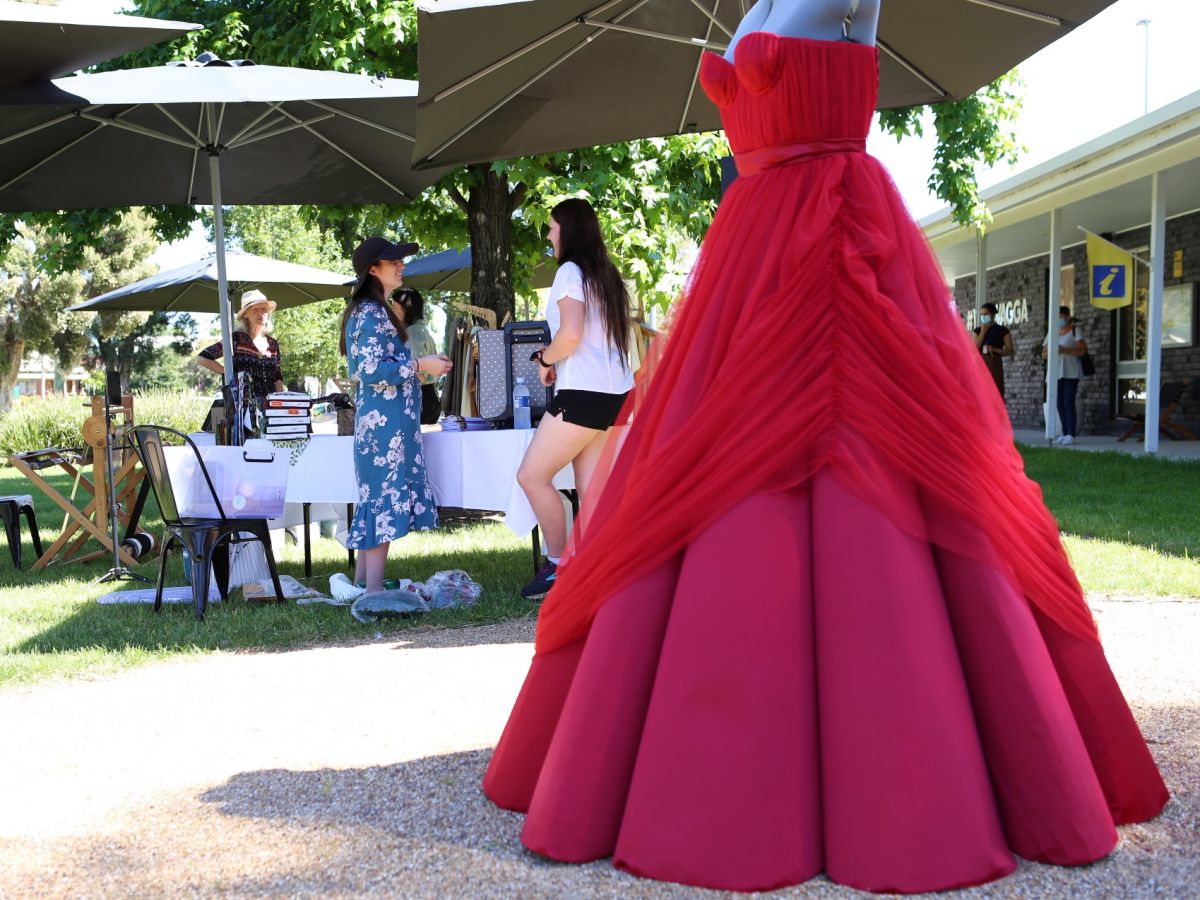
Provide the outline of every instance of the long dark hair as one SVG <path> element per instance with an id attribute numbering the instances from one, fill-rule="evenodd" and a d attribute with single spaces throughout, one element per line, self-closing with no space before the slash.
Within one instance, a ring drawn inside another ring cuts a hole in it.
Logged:
<path id="1" fill-rule="evenodd" d="M 394 302 L 398 304 L 404 312 L 405 325 L 410 325 L 424 318 L 424 300 L 420 292 L 414 288 L 402 287 L 393 294 Z"/>
<path id="2" fill-rule="evenodd" d="M 622 277 L 608 254 L 594 209 L 587 200 L 571 198 L 561 202 L 551 210 L 551 216 L 559 226 L 559 263 L 574 262 L 581 269 L 586 304 L 597 303 L 602 313 L 605 335 L 610 344 L 615 345 L 620 352 L 623 365 L 628 366 L 629 340 L 629 296 Z"/>
<path id="3" fill-rule="evenodd" d="M 399 334 L 401 340 L 407 343 L 408 337 L 407 330 L 403 322 L 399 319 L 386 301 L 383 285 L 375 275 L 368 275 L 362 286 L 348 301 L 341 321 L 339 337 L 339 352 L 343 357 L 347 356 L 347 349 L 345 336 L 347 324 L 361 303 L 368 301 L 378 302 L 383 308 L 389 319 Z"/>

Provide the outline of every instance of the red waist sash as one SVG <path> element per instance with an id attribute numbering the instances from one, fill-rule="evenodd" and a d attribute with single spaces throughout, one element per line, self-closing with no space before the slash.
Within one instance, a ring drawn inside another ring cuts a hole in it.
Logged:
<path id="1" fill-rule="evenodd" d="M 734 155 L 739 176 L 748 176 L 757 174 L 763 171 L 814 158 L 838 154 L 865 152 L 866 139 L 850 138 L 846 139 L 826 139 L 795 143 L 766 146 L 753 151 Z"/>

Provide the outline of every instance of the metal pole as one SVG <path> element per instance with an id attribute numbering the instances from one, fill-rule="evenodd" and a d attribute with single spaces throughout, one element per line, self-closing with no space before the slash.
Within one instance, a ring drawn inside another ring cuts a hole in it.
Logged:
<path id="1" fill-rule="evenodd" d="M 1047 301 L 1047 350 L 1045 436 L 1048 442 L 1058 436 L 1057 398 L 1058 384 L 1061 367 L 1058 343 L 1057 311 L 1060 304 L 1063 232 L 1063 215 L 1061 209 L 1054 209 L 1050 215 L 1050 238 L 1049 281 Z"/>
<path id="2" fill-rule="evenodd" d="M 219 156 L 216 151 L 210 151 L 210 180 L 214 214 L 214 232 L 218 279 L 218 288 L 224 371 L 224 384 L 233 385 L 233 356 L 232 321 L 228 290 L 225 249 L 225 239 L 220 185 Z"/>
<path id="3" fill-rule="evenodd" d="M 1159 448 L 1159 430 L 1161 375 L 1161 353 L 1165 240 L 1165 198 L 1162 193 L 1161 174 L 1156 172 L 1152 177 L 1152 219 L 1151 223 L 1149 303 L 1147 329 L 1147 363 L 1144 446 L 1146 454 L 1156 454 Z"/>
<path id="4" fill-rule="evenodd" d="M 982 305 L 987 302 L 987 239 L 986 234 L 977 231 L 977 262 L 975 311 L 977 325 Z"/>

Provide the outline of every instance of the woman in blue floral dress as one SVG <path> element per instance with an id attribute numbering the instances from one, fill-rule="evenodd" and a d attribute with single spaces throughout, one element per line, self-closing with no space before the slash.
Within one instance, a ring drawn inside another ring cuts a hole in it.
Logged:
<path id="1" fill-rule="evenodd" d="M 346 356 L 351 379 L 356 382 L 355 459 L 358 499 L 346 546 L 359 551 L 355 581 L 365 584 L 367 594 L 381 591 L 389 543 L 412 531 L 433 529 L 437 523 L 434 497 L 427 478 L 419 425 L 420 399 L 418 371 L 439 377 L 451 367 L 445 356 L 430 355 L 414 360 L 408 351 L 404 326 L 387 305 L 386 298 L 401 284 L 405 257 L 417 251 L 417 244 L 393 244 L 380 236 L 363 241 L 352 256 L 358 278 L 342 321 L 341 352 Z"/>

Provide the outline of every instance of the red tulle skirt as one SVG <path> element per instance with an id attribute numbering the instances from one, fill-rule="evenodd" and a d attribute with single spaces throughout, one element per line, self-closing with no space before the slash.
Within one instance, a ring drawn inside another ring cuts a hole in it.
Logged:
<path id="1" fill-rule="evenodd" d="M 536 657 L 483 784 L 488 797 L 503 807 L 529 813 L 521 839 L 530 850 L 560 861 L 584 862 L 612 855 L 615 865 L 639 875 L 714 888 L 759 891 L 801 882 L 823 871 L 836 882 L 871 891 L 926 891 L 976 884 L 1012 871 L 1014 856 L 1066 865 L 1096 861 L 1116 844 L 1115 823 L 1145 820 L 1160 811 L 1167 793 L 1097 643 L 1074 636 L 1032 609 L 999 573 L 905 533 L 824 473 L 807 487 L 744 498 L 685 550 L 620 592 L 600 610 L 587 637 Z"/>

